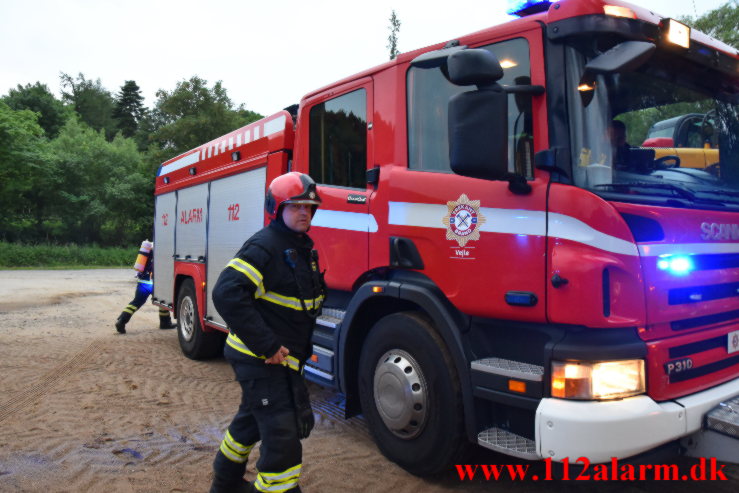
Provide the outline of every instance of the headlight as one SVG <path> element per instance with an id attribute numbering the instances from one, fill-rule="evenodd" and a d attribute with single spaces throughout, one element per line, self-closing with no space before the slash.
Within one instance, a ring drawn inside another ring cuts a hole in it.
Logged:
<path id="1" fill-rule="evenodd" d="M 645 389 L 644 360 L 632 360 L 597 362 L 564 362 L 556 361 L 552 362 L 552 378 L 551 385 L 553 397 L 584 400 L 601 400 L 623 398 L 643 393 Z"/>

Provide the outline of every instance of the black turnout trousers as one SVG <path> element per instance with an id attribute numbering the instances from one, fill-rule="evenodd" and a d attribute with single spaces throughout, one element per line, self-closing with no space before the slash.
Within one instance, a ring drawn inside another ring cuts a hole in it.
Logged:
<path id="1" fill-rule="evenodd" d="M 302 447 L 298 434 L 295 410 L 287 372 L 295 371 L 280 365 L 267 365 L 261 360 L 256 364 L 246 362 L 243 355 L 226 344 L 224 354 L 231 364 L 242 389 L 242 398 L 238 411 L 228 428 L 227 434 L 214 461 L 214 471 L 217 476 L 237 484 L 241 481 L 245 471 L 249 453 L 254 445 L 261 440 L 260 457 L 256 465 L 258 476 L 254 486 L 259 490 L 280 484 L 286 487 L 297 486 L 302 460 Z"/>

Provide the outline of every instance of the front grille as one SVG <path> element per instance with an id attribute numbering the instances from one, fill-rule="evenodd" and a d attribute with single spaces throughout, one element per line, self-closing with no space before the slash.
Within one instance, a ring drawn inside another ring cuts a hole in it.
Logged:
<path id="1" fill-rule="evenodd" d="M 663 401 L 690 394 L 709 388 L 739 376 L 739 352 L 729 353 L 732 347 L 731 340 L 739 329 L 739 323 L 730 323 L 698 331 L 682 333 L 648 343 L 648 394 L 657 401 Z"/>
<path id="2" fill-rule="evenodd" d="M 688 356 L 697 353 L 721 347 L 726 347 L 727 343 L 727 336 L 720 336 L 710 339 L 674 347 L 669 349 L 669 357 L 672 359 Z"/>
<path id="3" fill-rule="evenodd" d="M 671 322 L 671 329 L 675 331 L 680 331 L 730 321 L 739 318 L 739 310 L 732 310 L 732 311 L 714 314 L 698 317 L 688 319 L 684 319 Z"/>
<path id="4" fill-rule="evenodd" d="M 668 301 L 670 305 L 676 305 L 702 302 L 739 296 L 739 283 L 728 283 L 724 284 L 712 285 L 673 289 L 669 291 L 669 296 Z"/>
<path id="5" fill-rule="evenodd" d="M 670 383 L 675 383 L 682 382 L 711 374 L 731 367 L 735 365 L 739 365 L 739 355 L 733 357 L 708 364 L 695 368 L 670 376 L 669 379 Z"/>
<path id="6" fill-rule="evenodd" d="M 692 255 L 691 259 L 696 270 L 709 270 L 724 269 L 739 268 L 739 254 L 704 254 L 700 255 Z"/>

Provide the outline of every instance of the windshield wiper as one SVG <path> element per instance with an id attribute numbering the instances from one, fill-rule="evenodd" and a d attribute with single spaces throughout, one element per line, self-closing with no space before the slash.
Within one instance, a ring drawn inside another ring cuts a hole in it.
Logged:
<path id="1" fill-rule="evenodd" d="M 629 183 L 616 183 L 595 185 L 594 188 L 608 190 L 616 192 L 624 192 L 635 188 L 656 189 L 670 190 L 680 197 L 694 202 L 696 199 L 695 195 L 687 189 L 672 184 L 662 183 L 638 182 L 633 182 Z"/>

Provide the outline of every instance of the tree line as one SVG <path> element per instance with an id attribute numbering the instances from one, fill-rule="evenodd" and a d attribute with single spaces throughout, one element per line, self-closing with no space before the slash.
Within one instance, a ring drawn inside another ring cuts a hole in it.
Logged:
<path id="1" fill-rule="evenodd" d="M 158 166 L 164 161 L 218 136 L 263 117 L 232 102 L 220 81 L 211 86 L 197 75 L 177 83 L 173 90 L 158 90 L 154 108 L 145 107 L 140 87 L 132 80 L 126 81 L 114 95 L 97 80 L 61 73 L 62 94 L 59 99 L 42 83 L 19 85 L 0 98 L 0 241 L 8 242 L 74 244 L 109 246 L 130 246 L 152 236 L 154 179 Z"/>
<path id="2" fill-rule="evenodd" d="M 132 80 L 125 81 L 116 94 L 112 94 L 98 81 L 62 73 L 60 77 L 62 89 L 61 99 L 57 97 L 42 83 L 19 85 L 0 98 L 0 241 L 9 242 L 75 244 L 110 246 L 131 246 L 152 235 L 154 178 L 158 166 L 168 159 L 262 117 L 232 102 L 220 81 L 211 86 L 198 76 L 178 82 L 172 91 L 159 89 L 153 109 L 145 107 L 139 86 Z M 735 47 L 739 46 L 739 0 L 729 0 L 722 6 L 699 17 L 685 17 L 680 20 Z M 392 11 L 389 41 L 390 57 L 397 56 L 397 33 L 401 23 Z"/>

